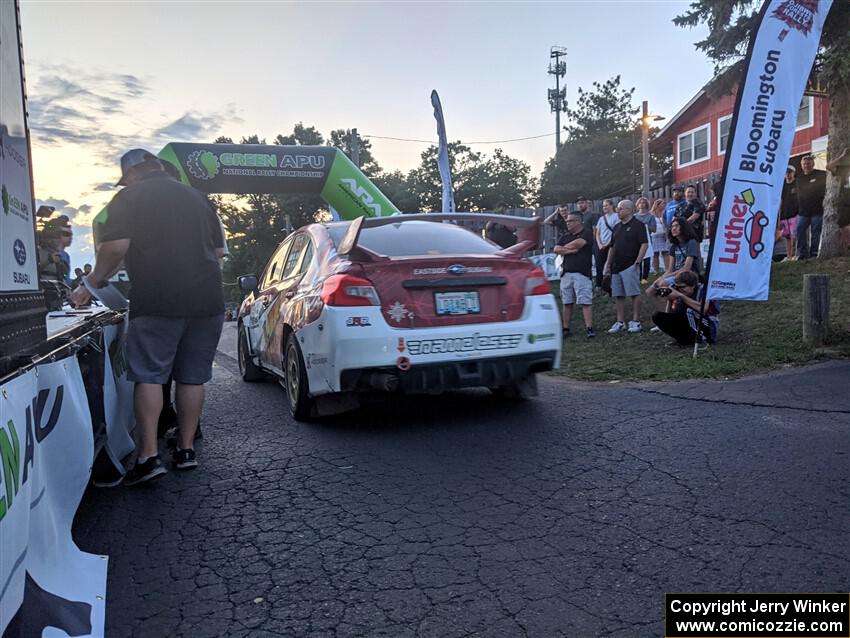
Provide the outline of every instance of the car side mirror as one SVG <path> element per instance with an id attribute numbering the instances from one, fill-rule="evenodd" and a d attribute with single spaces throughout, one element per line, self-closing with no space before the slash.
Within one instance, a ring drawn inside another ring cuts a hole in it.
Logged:
<path id="1" fill-rule="evenodd" d="M 238 276 L 238 285 L 240 289 L 244 294 L 248 294 L 257 290 L 258 286 L 258 276 L 251 274 L 249 275 Z"/>

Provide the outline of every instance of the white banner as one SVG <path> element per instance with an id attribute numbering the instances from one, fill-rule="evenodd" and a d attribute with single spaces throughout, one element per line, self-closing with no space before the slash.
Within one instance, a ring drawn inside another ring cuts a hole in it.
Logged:
<path id="1" fill-rule="evenodd" d="M 561 276 L 560 267 L 561 269 L 561 261 L 555 253 L 548 253 L 546 254 L 529 256 L 529 259 L 545 272 L 547 280 L 558 280 Z"/>
<path id="2" fill-rule="evenodd" d="M 0 391 L 0 525 L 0 628 L 3 638 L 73 636 L 104 636 L 107 557 L 81 552 L 72 540 L 71 529 L 74 516 L 88 482 L 93 453 L 92 426 L 85 390 L 77 358 L 72 356 L 54 363 L 42 365 L 3 385 Z"/>
<path id="3" fill-rule="evenodd" d="M 431 100 L 434 111 L 434 115 L 437 122 L 437 129 L 439 142 L 438 153 L 438 166 L 441 177 L 442 185 L 442 212 L 455 212 L 455 207 L 450 166 L 448 154 L 448 146 L 444 118 L 440 100 L 436 90 L 432 90 L 431 96 Z"/>
<path id="4" fill-rule="evenodd" d="M 21 65 L 17 23 L 17 2 L 1 1 L 0 6 L 0 92 L 0 291 L 38 290 L 37 262 L 33 218 L 33 197 L 31 189 L 29 158 L 21 72 Z"/>
<path id="5" fill-rule="evenodd" d="M 774 238 L 785 172 L 795 132 L 797 115 L 803 93 L 818 47 L 821 30 L 832 0 L 767 0 L 762 9 L 760 23 L 750 47 L 746 78 L 740 87 L 725 161 L 724 186 L 713 250 L 707 297 L 711 299 L 743 299 L 764 300 L 768 298 Z"/>
<path id="6" fill-rule="evenodd" d="M 105 326 L 103 335 L 105 352 L 104 361 L 104 383 L 103 390 L 104 414 L 107 436 L 105 446 L 108 456 L 117 470 L 123 474 L 125 470 L 121 460 L 136 448 L 131 434 L 135 426 L 134 411 L 134 384 L 127 379 L 126 340 L 126 328 L 124 324 Z"/>

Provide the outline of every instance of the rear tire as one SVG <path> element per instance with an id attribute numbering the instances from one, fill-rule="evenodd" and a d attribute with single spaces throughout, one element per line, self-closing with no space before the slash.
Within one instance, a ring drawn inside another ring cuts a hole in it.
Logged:
<path id="1" fill-rule="evenodd" d="M 264 380 L 267 376 L 260 367 L 257 366 L 253 361 L 248 348 L 247 334 L 243 326 L 240 325 L 238 332 L 238 361 L 240 374 L 244 382 L 256 382 Z"/>
<path id="2" fill-rule="evenodd" d="M 309 421 L 313 413 L 313 402 L 308 393 L 308 383 L 306 369 L 300 347 L 295 334 L 289 333 L 284 350 L 284 370 L 285 376 L 282 382 L 285 390 L 291 415 L 298 421 Z"/>

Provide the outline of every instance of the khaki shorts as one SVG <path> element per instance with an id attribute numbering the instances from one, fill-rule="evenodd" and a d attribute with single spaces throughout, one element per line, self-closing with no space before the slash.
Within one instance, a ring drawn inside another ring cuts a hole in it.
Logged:
<path id="1" fill-rule="evenodd" d="M 618 273 L 613 273 L 611 281 L 612 297 L 633 297 L 641 294 L 640 279 L 637 266 L 633 265 Z"/>
<path id="2" fill-rule="evenodd" d="M 127 339 L 128 379 L 136 383 L 155 384 L 164 384 L 172 377 L 179 384 L 202 385 L 212 378 L 212 365 L 222 330 L 223 314 L 209 317 L 179 318 L 152 316 L 141 316 L 130 319 Z"/>
<path id="3" fill-rule="evenodd" d="M 560 287 L 562 304 L 567 305 L 577 303 L 580 305 L 592 305 L 593 293 L 593 284 L 590 278 L 580 273 L 570 272 L 562 274 Z"/>

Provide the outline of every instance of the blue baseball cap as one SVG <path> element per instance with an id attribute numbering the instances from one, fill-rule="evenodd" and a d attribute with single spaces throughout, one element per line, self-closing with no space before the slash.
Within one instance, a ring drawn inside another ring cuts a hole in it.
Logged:
<path id="1" fill-rule="evenodd" d="M 128 151 L 122 156 L 120 161 L 122 173 L 121 179 L 116 184 L 115 186 L 126 185 L 126 179 L 128 171 L 135 167 L 150 161 L 159 161 L 157 157 L 145 149 L 136 148 Z"/>

